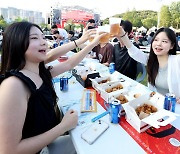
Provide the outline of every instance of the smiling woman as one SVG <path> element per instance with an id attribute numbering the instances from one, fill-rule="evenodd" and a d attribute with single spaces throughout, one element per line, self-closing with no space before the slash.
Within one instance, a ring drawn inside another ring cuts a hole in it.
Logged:
<path id="1" fill-rule="evenodd" d="M 169 28 L 160 28 L 153 37 L 150 49 L 150 54 L 148 55 L 144 53 L 139 49 L 134 46 L 130 41 L 127 36 L 121 38 L 118 36 L 119 40 L 120 38 L 128 48 L 129 55 L 136 60 L 146 65 L 147 65 L 148 80 L 150 88 L 154 91 L 158 91 L 158 92 L 163 94 L 164 95 L 169 92 L 175 94 L 178 99 L 177 99 L 179 102 L 180 94 L 180 82 L 178 78 L 180 75 L 180 55 L 176 55 L 176 37 L 174 31 L 173 31 Z M 121 31 L 120 36 L 125 33 L 121 27 Z"/>
<path id="2" fill-rule="evenodd" d="M 76 46 L 85 42 L 97 32 L 94 30 L 87 30 L 87 26 L 84 30 L 84 32 L 81 38 L 76 40 L 76 44 L 73 42 L 68 43 L 51 50 L 47 54 L 47 45 L 46 40 L 40 27 L 35 24 L 27 22 L 18 22 L 10 25 L 4 32 L 2 54 L 2 63 L 0 73 L 0 115 L 0 153 L 39 153 L 41 149 L 49 144 L 57 138 L 58 138 L 58 144 L 56 152 L 53 151 L 53 154 L 60 153 L 76 153 L 69 136 L 63 136 L 64 133 L 77 126 L 78 118 L 77 111 L 70 110 L 63 116 L 65 117 L 60 116 L 60 112 L 57 103 L 57 98 L 51 78 L 71 69 L 81 61 L 92 49 L 92 48 L 98 44 L 100 39 L 104 34 L 97 35 L 92 42 L 91 42 L 84 48 L 66 61 L 58 64 L 52 67 L 46 67 L 45 63 L 50 62 L 65 54 Z"/>

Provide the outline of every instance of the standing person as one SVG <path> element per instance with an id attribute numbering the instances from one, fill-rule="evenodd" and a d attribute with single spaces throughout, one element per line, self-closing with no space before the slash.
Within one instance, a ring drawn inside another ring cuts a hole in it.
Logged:
<path id="1" fill-rule="evenodd" d="M 112 62 L 113 46 L 111 43 L 105 42 L 107 43 L 99 43 L 99 45 L 98 45 L 91 50 L 96 53 L 96 56 L 92 58 L 94 58 L 98 59 L 100 63 L 104 64 L 106 66 L 110 66 L 108 65 Z"/>
<path id="2" fill-rule="evenodd" d="M 51 33 L 54 34 L 54 31 L 57 30 L 58 30 L 60 35 L 61 35 L 63 39 L 62 38 L 63 44 L 64 44 L 68 42 L 68 34 L 66 30 L 62 28 L 58 28 L 57 25 L 52 25 L 51 29 Z"/>
<path id="3" fill-rule="evenodd" d="M 122 41 L 120 39 L 119 43 L 114 45 L 113 56 L 113 61 L 115 64 L 115 70 L 127 76 L 132 79 L 136 79 L 137 69 L 137 61 L 130 57 L 127 51 L 128 50 Z M 124 21 L 122 20 L 120 25 L 121 25 L 126 33 L 127 33 L 128 37 L 131 35 L 132 27 L 132 23 L 130 21 L 126 20 Z M 133 44 L 138 47 L 139 47 L 135 41 Z"/>
<path id="4" fill-rule="evenodd" d="M 158 29 L 153 38 L 151 44 L 150 50 L 150 54 L 149 55 L 145 53 L 144 53 L 133 45 L 127 36 L 125 32 L 121 26 L 120 29 L 120 33 L 118 37 L 118 38 L 122 40 L 128 49 L 129 55 L 136 60 L 146 65 L 147 65 L 148 80 L 150 88 L 155 91 L 157 91 L 162 94 L 164 95 L 167 93 L 174 93 L 178 99 L 176 100 L 180 103 L 179 97 L 180 99 L 180 79 L 179 81 L 180 73 L 180 55 L 176 55 L 176 37 L 174 31 L 173 31 L 169 28 L 162 28 Z"/>
<path id="5" fill-rule="evenodd" d="M 19 22 L 11 24 L 5 31 L 4 34 L 2 50 L 2 57 L 0 83 L 0 134 L 0 153 L 16 154 L 23 153 L 21 154 L 34 153 L 39 153 L 41 149 L 49 144 L 59 136 L 62 144 L 64 140 L 66 143 L 59 145 L 59 149 L 55 152 L 49 152 L 54 154 L 59 153 L 71 153 L 75 151 L 69 141 L 62 136 L 65 132 L 70 130 L 76 127 L 78 119 L 77 111 L 69 110 L 60 121 L 59 111 L 57 105 L 57 97 L 52 82 L 52 78 L 72 68 L 80 62 L 89 52 L 92 48 L 98 44 L 99 40 L 104 34 L 96 34 L 95 39 L 79 52 L 67 60 L 52 67 L 46 68 L 45 63 L 50 62 L 65 54 L 71 49 L 87 41 L 90 36 L 95 34 L 95 30 L 89 30 L 85 29 L 84 33 L 81 38 L 77 40 L 51 50 L 47 54 L 47 43 L 43 34 L 43 32 L 38 25 L 27 22 Z"/>

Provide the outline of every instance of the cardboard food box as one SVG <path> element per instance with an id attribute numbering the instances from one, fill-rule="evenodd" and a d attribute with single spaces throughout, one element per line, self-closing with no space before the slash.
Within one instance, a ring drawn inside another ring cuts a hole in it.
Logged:
<path id="1" fill-rule="evenodd" d="M 116 100 L 120 101 L 121 104 L 124 104 L 129 102 L 143 95 L 148 94 L 150 95 L 152 91 L 148 90 L 147 90 L 139 85 L 130 85 L 126 90 L 122 92 L 117 92 L 115 95 L 114 93 L 110 99 L 110 102 L 114 101 L 112 100 Z M 122 107 L 121 111 L 121 115 L 125 115 L 125 111 L 123 107 Z"/>
<path id="2" fill-rule="evenodd" d="M 110 102 L 114 101 L 115 100 L 120 101 L 121 104 L 123 104 L 127 103 L 132 100 L 135 99 L 133 96 L 129 95 L 128 91 L 125 91 L 121 92 L 117 92 L 117 93 L 112 95 L 111 99 L 110 97 Z M 125 111 L 122 105 L 121 114 L 121 115 L 125 115 Z"/>
<path id="3" fill-rule="evenodd" d="M 89 79 L 92 81 L 92 86 L 99 94 L 101 89 L 101 88 L 104 84 L 108 83 L 112 83 L 118 80 L 114 80 L 111 76 L 106 76 L 104 77 L 97 77 L 93 79 Z"/>
<path id="4" fill-rule="evenodd" d="M 100 93 L 102 98 L 108 103 L 110 103 L 112 101 L 112 97 L 117 94 L 121 92 L 124 92 L 128 90 L 129 83 L 125 82 L 127 83 L 124 82 L 116 81 L 112 83 L 110 82 L 111 83 L 107 83 L 100 87 Z"/>
<path id="5" fill-rule="evenodd" d="M 136 129 L 139 133 L 143 132 L 152 126 L 156 128 L 158 128 L 161 126 L 165 126 L 175 120 L 178 115 L 172 112 L 171 112 L 164 109 L 163 110 L 164 96 L 160 95 L 157 94 L 152 97 L 151 98 L 149 94 L 145 94 L 136 99 L 133 100 L 128 103 L 122 105 L 126 113 L 126 119 L 129 124 Z M 144 104 L 152 105 L 157 108 L 157 112 L 151 114 L 145 118 L 141 119 L 140 119 L 135 110 L 135 109 Z M 167 117 L 169 118 L 160 121 L 160 119 L 164 119 L 162 118 Z"/>

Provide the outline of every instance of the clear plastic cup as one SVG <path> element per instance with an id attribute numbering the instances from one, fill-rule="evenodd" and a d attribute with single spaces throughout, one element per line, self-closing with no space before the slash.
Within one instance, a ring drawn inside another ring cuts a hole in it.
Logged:
<path id="1" fill-rule="evenodd" d="M 112 37 L 118 35 L 120 31 L 120 28 L 121 18 L 116 18 L 112 17 L 114 18 L 109 18 L 110 30 L 110 34 Z"/>
<path id="2" fill-rule="evenodd" d="M 104 36 L 100 39 L 100 43 L 108 43 L 109 42 L 110 34 L 110 26 L 108 25 L 104 25 L 106 26 L 99 26 L 98 25 L 97 32 L 101 34 L 101 33 L 106 32 L 106 35 Z"/>

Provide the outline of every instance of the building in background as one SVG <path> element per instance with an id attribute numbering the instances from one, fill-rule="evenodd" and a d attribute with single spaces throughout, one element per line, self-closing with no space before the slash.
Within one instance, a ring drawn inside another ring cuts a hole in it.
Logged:
<path id="1" fill-rule="evenodd" d="M 44 18 L 42 16 L 42 12 L 34 11 L 25 10 L 19 9 L 13 7 L 10 7 L 6 8 L 0 8 L 0 16 L 2 15 L 5 21 L 6 20 L 8 22 L 16 21 L 14 20 L 18 18 L 24 19 L 30 22 L 37 23 L 35 24 L 40 24 L 45 22 Z"/>

